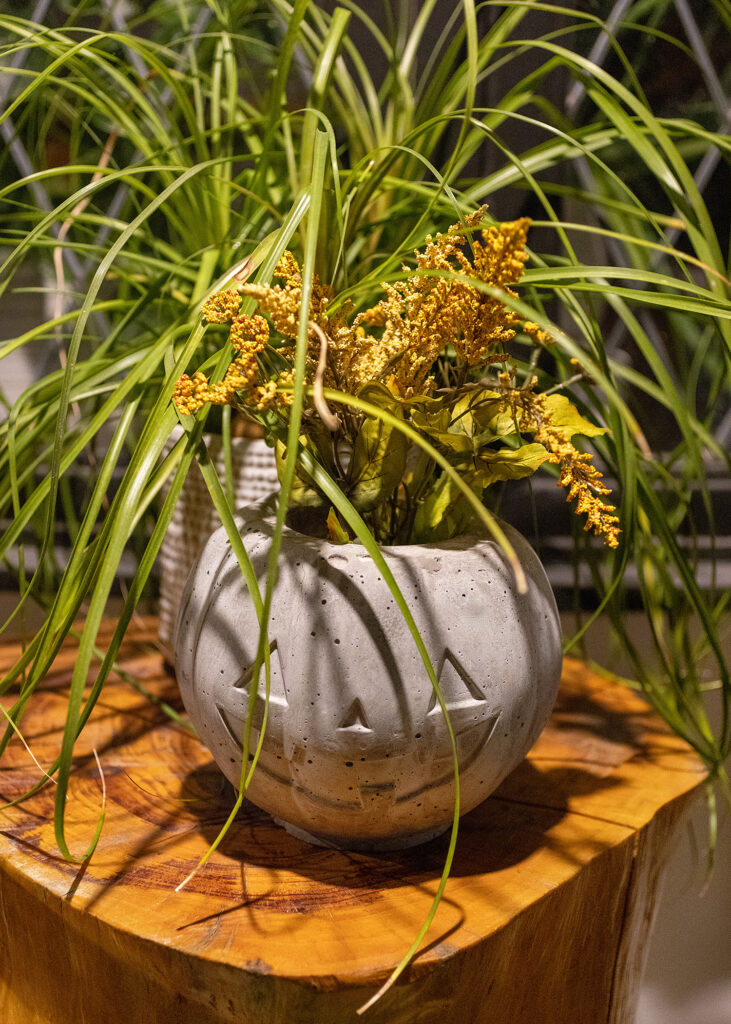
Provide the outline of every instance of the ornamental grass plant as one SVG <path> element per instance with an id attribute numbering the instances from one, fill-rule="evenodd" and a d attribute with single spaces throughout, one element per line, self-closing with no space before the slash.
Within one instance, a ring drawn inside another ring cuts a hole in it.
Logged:
<path id="1" fill-rule="evenodd" d="M 669 2 L 624 3 L 608 20 L 555 4 L 522 2 L 387 4 L 379 21 L 365 4 L 244 0 L 117 5 L 87 2 L 68 10 L 40 0 L 33 19 L 0 16 L 4 151 L 0 163 L 2 293 L 32 275 L 31 303 L 51 287 L 52 315 L 0 347 L 0 359 L 41 344 L 56 350 L 59 363 L 8 406 L 0 430 L 1 553 L 18 580 L 18 603 L 5 629 L 34 601 L 45 619 L 1 684 L 14 697 L 0 752 L 22 735 L 24 714 L 63 642 L 83 616 L 63 743 L 49 772 L 56 780 L 56 838 L 65 858 L 85 858 L 94 850 L 70 850 L 63 815 L 75 744 L 112 670 L 126 630 L 149 583 L 155 559 L 191 462 L 198 461 L 264 624 L 271 606 L 282 527 L 290 504 L 322 508 L 331 537 L 362 542 L 377 561 L 382 543 L 450 535 L 476 515 L 507 545 L 495 517 L 503 482 L 543 469 L 555 475 L 584 521 L 572 534 L 571 557 L 578 575 L 589 572 L 596 602 L 565 650 L 577 652 L 594 617 L 606 616 L 648 701 L 697 752 L 726 794 L 731 683 L 721 644 L 729 596 L 718 584 L 709 465 L 729 466 L 723 427 L 728 406 L 731 317 L 727 224 L 703 192 L 709 166 L 727 165 L 730 145 L 714 118 L 712 101 L 723 82 L 703 45 L 666 29 Z M 237 406 L 259 421 L 280 455 L 281 500 L 266 587 L 260 592 L 233 521 L 231 473 L 217 478 L 201 439 L 214 402 L 221 405 L 220 428 L 228 445 Z M 659 47 L 700 82 L 679 109 L 658 113 L 646 92 Z M 112 640 L 100 651 L 96 637 L 124 554 L 138 557 Z M 631 644 L 624 613 L 637 592 L 650 626 L 654 650 L 643 655 Z M 402 594 L 394 591 L 433 683 L 437 680 Z M 71 536 L 69 555 L 59 564 L 53 547 L 59 517 Z M 708 32 L 728 30 L 728 11 L 714 1 Z M 81 460 L 91 468 L 82 495 L 71 488 L 72 470 Z M 262 628 L 258 664 L 268 677 L 268 642 Z M 708 696 L 720 702 L 719 726 L 709 724 Z M 179 420 L 186 433 L 168 452 L 164 446 Z M 50 157 L 49 139 L 65 150 L 58 167 Z M 449 871 L 456 835 L 456 822 L 437 902 Z M 536 506 L 537 541 L 548 528 Z"/>

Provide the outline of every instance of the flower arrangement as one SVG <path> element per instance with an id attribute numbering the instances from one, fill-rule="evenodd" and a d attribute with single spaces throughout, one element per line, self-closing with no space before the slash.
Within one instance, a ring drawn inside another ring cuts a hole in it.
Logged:
<path id="1" fill-rule="evenodd" d="M 557 386 L 541 394 L 534 369 L 541 351 L 551 344 L 551 335 L 510 307 L 525 264 L 528 218 L 492 225 L 475 235 L 487 212 L 484 206 L 415 250 L 413 267 L 403 266 L 403 279 L 382 286 L 383 294 L 376 304 L 357 313 L 316 278 L 312 282 L 305 378 L 309 400 L 303 416 L 301 440 L 361 512 L 379 544 L 410 543 L 448 539 L 466 528 L 474 511 L 464 492 L 427 452 L 412 445 L 402 424 L 408 425 L 442 453 L 479 500 L 495 482 L 526 477 L 546 463 L 558 466 L 559 480 L 586 525 L 610 547 L 618 546 L 619 520 L 614 507 L 603 500 L 609 494 L 591 454 L 579 452 L 572 441 L 575 435 L 594 436 L 606 431 L 585 419 Z M 292 401 L 294 376 L 293 361 L 302 299 L 302 274 L 295 256 L 287 250 L 275 269 L 278 285 L 241 283 L 235 288 L 214 292 L 203 304 L 202 315 L 208 325 L 228 325 L 228 340 L 235 354 L 222 379 L 213 383 L 201 371 L 180 377 L 173 398 L 180 413 L 193 414 L 210 402 L 256 416 L 270 431 L 285 420 Z M 327 499 L 301 470 L 292 493 L 292 504 L 326 508 Z M 349 534 L 332 508 L 326 522 L 332 541 L 348 542 Z M 341 403 L 335 416 L 325 396 L 357 396 L 361 410 Z M 254 316 L 239 312 L 245 296 L 255 301 L 259 310 Z M 514 340 L 532 353 L 521 361 L 509 349 Z M 280 463 L 285 449 L 279 440 Z"/>

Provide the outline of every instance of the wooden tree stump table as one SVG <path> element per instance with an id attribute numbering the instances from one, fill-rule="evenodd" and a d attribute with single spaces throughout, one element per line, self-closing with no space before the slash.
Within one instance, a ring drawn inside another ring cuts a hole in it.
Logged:
<path id="1" fill-rule="evenodd" d="M 246 807 L 207 866 L 179 893 L 175 891 L 213 840 L 232 805 L 233 793 L 201 744 L 119 676 L 110 681 L 78 745 L 66 816 L 74 851 L 82 852 L 95 830 L 103 793 L 93 751 L 99 754 L 106 786 L 106 821 L 98 848 L 88 865 L 65 862 L 56 849 L 52 828 L 53 785 L 0 815 L 0 1022 L 7 1024 L 346 1024 L 360 1020 L 383 1024 L 630 1024 L 659 877 L 679 821 L 705 778 L 701 764 L 632 691 L 605 683 L 576 660 L 566 660 L 559 702 L 549 725 L 529 756 L 492 797 L 463 819 L 451 880 L 423 948 L 403 978 L 361 1019 L 355 1011 L 375 992 L 410 945 L 428 910 L 443 866 L 447 839 L 394 855 L 369 856 L 314 848 L 288 835 L 256 807 Z M 22 725 L 37 762 L 47 767 L 57 753 L 75 647 L 67 642 Z M 129 631 L 119 664 L 158 698 L 176 704 L 176 689 L 153 645 L 157 623 L 147 619 Z M 0 797 L 11 801 L 39 780 L 40 772 L 19 741 L 9 747 L 0 772 Z M 7 644 L 1 653 L 4 672 L 21 650 Z"/>

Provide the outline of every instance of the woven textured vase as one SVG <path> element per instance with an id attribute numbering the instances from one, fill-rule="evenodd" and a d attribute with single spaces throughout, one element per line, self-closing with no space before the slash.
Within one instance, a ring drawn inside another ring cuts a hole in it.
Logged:
<path id="1" fill-rule="evenodd" d="M 199 468 L 193 463 L 184 484 L 169 527 L 158 556 L 158 563 L 160 571 L 159 639 L 169 660 L 173 662 L 172 641 L 181 598 L 189 572 L 201 549 L 211 533 L 220 526 L 220 521 Z M 231 441 L 235 503 L 236 508 L 251 504 L 270 494 L 279 487 L 273 450 L 260 438 L 235 437 Z M 224 476 L 224 456 L 221 436 L 207 435 L 204 442 L 220 477 Z M 179 431 L 172 435 L 169 444 L 171 448 L 180 435 Z"/>

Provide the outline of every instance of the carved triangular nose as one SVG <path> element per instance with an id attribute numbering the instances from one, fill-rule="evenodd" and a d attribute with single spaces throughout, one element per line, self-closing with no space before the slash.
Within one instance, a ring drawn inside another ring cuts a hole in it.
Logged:
<path id="1" fill-rule="evenodd" d="M 372 731 L 368 724 L 365 712 L 359 699 L 356 697 L 351 704 L 338 728 L 343 730 L 347 730 L 357 732 L 370 732 Z"/>

